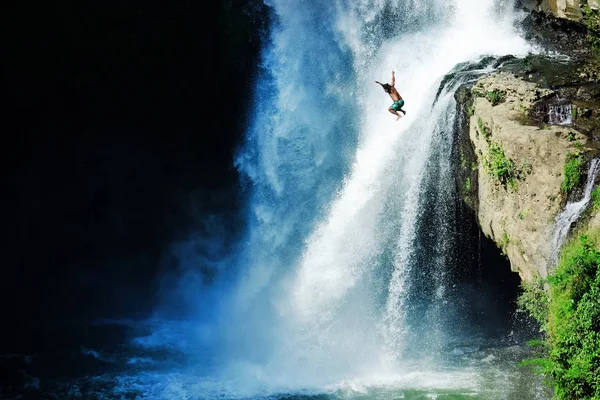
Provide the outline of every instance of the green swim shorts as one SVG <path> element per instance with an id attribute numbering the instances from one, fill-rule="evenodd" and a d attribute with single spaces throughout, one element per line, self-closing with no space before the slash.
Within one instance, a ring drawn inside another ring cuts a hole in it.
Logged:
<path id="1" fill-rule="evenodd" d="M 404 100 L 402 99 L 399 100 L 393 103 L 393 104 L 389 107 L 395 111 L 397 111 L 402 108 L 404 104 Z"/>

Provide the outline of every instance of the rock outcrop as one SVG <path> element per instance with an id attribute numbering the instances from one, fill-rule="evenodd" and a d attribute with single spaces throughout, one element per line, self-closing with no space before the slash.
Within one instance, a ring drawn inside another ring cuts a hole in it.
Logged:
<path id="1" fill-rule="evenodd" d="M 523 59 L 508 59 L 497 72 L 482 78 L 472 87 L 457 92 L 457 100 L 468 117 L 458 138 L 461 159 L 457 174 L 457 184 L 463 199 L 476 213 L 482 231 L 496 242 L 509 259 L 513 268 L 526 283 L 537 277 L 545 278 L 555 265 L 557 246 L 553 241 L 556 230 L 556 218 L 568 202 L 582 198 L 590 159 L 600 156 L 600 0 L 520 0 L 518 5 L 531 12 L 520 25 L 527 39 L 541 48 L 567 57 L 528 56 Z M 600 215 L 588 205 L 569 232 L 600 225 Z"/>
<path id="2" fill-rule="evenodd" d="M 522 0 L 518 3 L 525 10 L 529 10 L 529 14 L 520 24 L 526 38 L 531 42 L 549 51 L 554 51 L 576 57 L 595 57 L 600 51 L 600 0 Z"/>
<path id="3" fill-rule="evenodd" d="M 518 272 L 522 280 L 528 282 L 539 276 L 545 278 L 553 267 L 552 238 L 555 231 L 555 218 L 569 201 L 581 196 L 581 186 L 570 191 L 564 188 L 565 162 L 576 155 L 586 162 L 600 154 L 596 122 L 600 111 L 600 92 L 596 92 L 594 84 L 585 79 L 574 81 L 577 68 L 572 65 L 566 66 L 562 75 L 557 69 L 548 74 L 528 71 L 526 60 L 513 60 L 512 64 L 496 73 L 483 77 L 465 94 L 464 89 L 455 96 L 468 116 L 468 140 L 460 141 L 460 164 L 457 183 L 463 198 L 474 211 L 484 234 L 494 240 L 508 258 L 514 271 Z M 586 224 L 600 224 L 600 216 L 589 208 L 584 218 Z M 575 115 L 584 102 L 586 106 L 586 118 Z M 563 86 L 556 86 L 557 79 L 562 81 Z M 586 168 L 582 164 L 581 173 L 585 174 Z M 548 67 L 554 66 L 553 61 L 548 61 Z"/>

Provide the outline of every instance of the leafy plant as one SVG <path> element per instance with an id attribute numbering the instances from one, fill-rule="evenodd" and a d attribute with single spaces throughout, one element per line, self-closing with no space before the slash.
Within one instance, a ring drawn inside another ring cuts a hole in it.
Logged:
<path id="1" fill-rule="evenodd" d="M 592 193 L 593 210 L 596 211 L 600 210 L 600 186 L 597 186 Z"/>
<path id="2" fill-rule="evenodd" d="M 585 399 L 600 399 L 600 382 L 598 373 L 600 369 L 600 229 L 596 228 L 585 235 L 581 235 L 568 243 L 562 250 L 560 261 L 554 274 L 548 277 L 549 297 L 543 289 L 543 280 L 538 280 L 528 285 L 522 285 L 523 291 L 518 300 L 519 310 L 524 311 L 540 322 L 547 335 L 547 340 L 534 343 L 541 345 L 544 352 L 543 357 L 524 361 L 519 365 L 533 365 L 540 372 L 550 378 L 555 390 L 555 397 L 560 400 Z"/>
<path id="3" fill-rule="evenodd" d="M 510 239 L 507 234 L 504 230 L 501 238 L 500 245 L 503 253 L 506 254 L 506 250 L 510 241 Z"/>
<path id="4" fill-rule="evenodd" d="M 491 129 L 486 125 L 485 125 L 481 119 L 479 117 L 477 122 L 479 130 L 486 140 L 487 141 L 489 141 L 489 139 L 492 133 Z"/>
<path id="5" fill-rule="evenodd" d="M 495 90 L 493 91 L 487 92 L 486 95 L 487 100 L 491 102 L 493 107 L 505 100 L 506 95 L 506 91 Z"/>
<path id="6" fill-rule="evenodd" d="M 516 172 L 516 168 L 514 162 L 509 158 L 505 156 L 503 148 L 498 143 L 492 143 L 489 148 L 489 152 L 484 161 L 487 172 L 500 181 L 504 185 L 510 184 L 512 186 L 517 183 L 515 182 Z"/>
<path id="7" fill-rule="evenodd" d="M 547 291 L 544 288 L 545 280 L 539 277 L 537 277 L 528 283 L 521 282 L 521 293 L 517 300 L 517 310 L 528 314 L 540 324 L 540 330 L 545 332 L 548 316 L 548 307 L 549 299 Z"/>
<path id="8" fill-rule="evenodd" d="M 529 214 L 530 210 L 531 209 L 526 209 L 526 210 L 518 212 L 518 214 L 517 215 L 520 220 L 522 220 Z"/>
<path id="9" fill-rule="evenodd" d="M 583 3 L 581 8 L 582 10 L 583 17 L 582 21 L 588 29 L 588 36 L 587 38 L 593 53 L 594 51 L 597 56 L 600 51 L 600 19 L 597 12 L 591 9 L 588 4 Z"/>
<path id="10" fill-rule="evenodd" d="M 551 286 L 548 323 L 549 338 L 551 345 L 549 360 L 553 363 L 546 371 L 554 379 L 555 393 L 559 399 L 600 399 L 600 381 L 597 376 L 600 369 L 600 252 L 598 240 L 592 240 L 585 234 L 565 247 L 556 273 L 548 279 Z"/>
<path id="11" fill-rule="evenodd" d="M 569 193 L 574 187 L 578 186 L 581 181 L 583 171 L 584 159 L 583 154 L 579 152 L 568 154 L 566 160 L 564 167 L 564 177 L 563 181 L 561 185 L 561 190 L 565 193 Z"/>
<path id="12" fill-rule="evenodd" d="M 469 106 L 467 110 L 467 112 L 469 116 L 473 116 L 475 111 L 475 106 L 474 104 L 470 106 Z"/>
<path id="13" fill-rule="evenodd" d="M 465 182 L 465 189 L 468 191 L 470 191 L 471 187 L 471 184 L 470 177 L 467 177 L 467 178 Z"/>

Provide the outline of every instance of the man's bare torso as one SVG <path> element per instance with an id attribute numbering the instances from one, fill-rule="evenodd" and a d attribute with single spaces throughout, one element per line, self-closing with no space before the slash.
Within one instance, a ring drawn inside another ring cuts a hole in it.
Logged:
<path id="1" fill-rule="evenodd" d="M 398 92 L 395 87 L 392 87 L 390 93 L 389 92 L 390 97 L 394 100 L 394 102 L 402 99 L 402 98 Z"/>

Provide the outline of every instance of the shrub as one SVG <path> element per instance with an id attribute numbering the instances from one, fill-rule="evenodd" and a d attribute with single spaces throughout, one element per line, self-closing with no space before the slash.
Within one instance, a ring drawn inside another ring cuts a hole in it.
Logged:
<path id="1" fill-rule="evenodd" d="M 494 91 L 487 92 L 486 96 L 487 100 L 491 102 L 493 106 L 497 106 L 496 105 L 501 103 L 505 99 L 506 95 L 505 91 L 494 90 Z"/>
<path id="2" fill-rule="evenodd" d="M 479 117 L 477 122 L 479 130 L 486 140 L 487 141 L 489 141 L 489 139 L 492 133 L 490 128 L 486 125 L 483 122 Z"/>
<path id="3" fill-rule="evenodd" d="M 540 325 L 540 330 L 545 331 L 548 315 L 548 303 L 549 299 L 546 291 L 544 288 L 545 281 L 537 276 L 531 283 L 521 283 L 521 293 L 517 300 L 518 311 L 526 313 L 536 320 Z"/>
<path id="4" fill-rule="evenodd" d="M 506 186 L 508 184 L 512 187 L 516 184 L 515 180 L 516 172 L 516 168 L 514 162 L 509 158 L 505 156 L 503 148 L 498 143 L 492 143 L 489 148 L 489 153 L 485 159 L 485 166 L 489 174 L 493 176 Z"/>
<path id="5" fill-rule="evenodd" d="M 527 312 L 542 324 L 548 335 L 544 348 L 544 356 L 537 359 L 524 361 L 521 365 L 534 365 L 538 367 L 538 371 L 546 375 L 554 386 L 556 398 L 560 400 L 591 399 L 600 399 L 600 381 L 599 377 L 600 365 L 600 229 L 596 228 L 590 235 L 582 235 L 568 243 L 563 249 L 556 272 L 547 278 L 550 288 L 547 298 L 539 283 L 524 286 L 523 294 L 518 299 L 519 309 Z M 542 306 L 549 299 L 546 307 Z"/>
<path id="6" fill-rule="evenodd" d="M 526 218 L 530 211 L 530 209 L 526 209 L 526 210 L 518 212 L 517 216 L 520 220 L 524 220 L 522 219 Z"/>
<path id="7" fill-rule="evenodd" d="M 549 278 L 551 300 L 549 306 L 548 330 L 551 349 L 548 357 L 552 367 L 545 371 L 553 378 L 556 394 L 559 399 L 600 399 L 600 382 L 598 373 L 600 369 L 600 252 L 598 240 L 592 240 L 585 234 L 565 247 L 555 274 Z"/>
<path id="8" fill-rule="evenodd" d="M 561 185 L 561 190 L 565 193 L 569 193 L 574 187 L 578 186 L 581 181 L 582 174 L 583 170 L 584 161 L 583 154 L 578 152 L 579 153 L 572 153 L 568 154 L 564 167 L 564 179 Z"/>
<path id="9" fill-rule="evenodd" d="M 592 193 L 592 198 L 594 212 L 600 210 L 600 186 L 597 186 L 593 192 Z"/>

